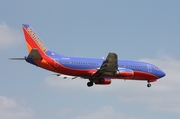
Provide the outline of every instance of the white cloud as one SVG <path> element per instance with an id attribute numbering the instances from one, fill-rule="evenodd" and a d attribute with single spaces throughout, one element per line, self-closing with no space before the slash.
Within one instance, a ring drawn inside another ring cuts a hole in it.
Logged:
<path id="1" fill-rule="evenodd" d="M 27 119 L 33 119 L 35 118 L 33 110 L 31 108 L 23 106 L 23 104 L 20 104 L 23 103 L 23 101 L 19 104 L 18 102 L 10 98 L 8 98 L 4 96 L 0 96 L 0 118 L 3 119 L 22 119 L 26 118 Z"/>
<path id="2" fill-rule="evenodd" d="M 175 59 L 162 54 L 161 59 L 140 59 L 143 61 L 149 62 L 153 64 L 155 64 L 166 73 L 166 76 L 158 81 L 156 85 L 157 86 L 154 86 L 151 92 L 152 95 L 153 93 L 153 97 L 149 95 L 150 96 L 146 95 L 146 97 L 139 97 L 138 101 L 139 100 L 144 99 L 149 101 L 147 102 L 152 102 L 153 105 L 149 106 L 152 110 L 167 112 L 174 112 L 180 114 L 180 94 L 179 95 L 180 89 L 179 85 L 180 83 L 179 77 L 180 65 L 180 60 Z"/>
<path id="3" fill-rule="evenodd" d="M 136 118 L 128 117 L 127 117 L 123 115 L 119 112 L 115 111 L 111 106 L 103 106 L 103 107 L 99 109 L 94 111 L 94 112 L 89 111 L 83 115 L 75 117 L 77 118 L 75 119 L 134 119 Z"/>
<path id="4" fill-rule="evenodd" d="M 19 30 L 17 29 L 12 28 L 10 27 L 5 23 L 1 23 L 0 26 L 0 49 L 8 49 L 12 47 L 16 46 L 23 41 L 23 36 Z"/>
<path id="5" fill-rule="evenodd" d="M 86 109 L 82 110 L 80 114 L 77 113 L 79 112 L 75 112 L 77 111 L 70 108 L 65 108 L 60 110 L 55 113 L 55 116 L 56 114 L 59 118 L 74 119 L 135 119 L 135 118 L 128 116 L 123 115 L 121 112 L 116 111 L 113 107 L 109 106 L 102 106 L 104 107 L 99 107 L 101 108 L 95 110 L 89 109 L 84 108 Z"/>
<path id="6" fill-rule="evenodd" d="M 0 96 L 0 102 L 1 108 L 7 108 L 5 109 L 9 108 L 13 108 L 17 106 L 16 102 L 13 100 L 3 96 Z"/>
<path id="7" fill-rule="evenodd" d="M 180 89 L 179 85 L 180 83 L 179 77 L 180 65 L 180 60 L 178 60 L 164 55 L 159 59 L 149 59 L 145 58 L 139 60 L 154 64 L 164 71 L 167 75 L 161 79 L 157 80 L 157 82 L 152 83 L 152 87 L 151 88 L 147 88 L 146 86 L 147 82 L 143 81 L 125 81 L 125 82 L 121 80 L 112 80 L 112 84 L 108 86 L 95 85 L 95 86 L 88 88 L 85 83 L 89 80 L 77 79 L 72 80 L 68 79 L 64 79 L 66 80 L 56 77 L 49 77 L 45 79 L 48 85 L 54 87 L 60 91 L 68 89 L 68 90 L 79 91 L 79 90 L 88 91 L 88 93 L 104 93 L 113 95 L 117 98 L 122 102 L 130 104 L 134 104 L 135 103 L 140 104 L 144 104 L 149 110 L 154 111 L 173 112 L 179 114 L 180 114 L 180 93 L 179 95 Z"/>
<path id="8" fill-rule="evenodd" d="M 160 90 L 160 88 L 167 91 L 172 91 L 170 92 L 180 90 L 179 85 L 180 81 L 178 75 L 179 75 L 180 67 L 180 60 L 179 60 L 172 58 L 171 58 L 167 56 L 163 56 L 163 58 L 158 60 L 156 59 L 140 59 L 143 61 L 149 62 L 156 65 L 166 73 L 166 76 L 158 81 L 161 81 L 160 85 L 161 83 L 161 85 L 155 88 L 159 88 Z"/>

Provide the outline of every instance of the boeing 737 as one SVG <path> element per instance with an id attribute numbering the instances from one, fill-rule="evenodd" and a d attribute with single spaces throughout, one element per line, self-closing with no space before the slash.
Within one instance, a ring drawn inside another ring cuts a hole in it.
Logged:
<path id="1" fill-rule="evenodd" d="M 90 87 L 94 84 L 107 85 L 111 83 L 111 79 L 137 80 L 146 81 L 147 81 L 147 87 L 151 87 L 151 82 L 154 82 L 161 78 L 165 76 L 164 72 L 154 65 L 149 63 L 136 61 L 126 60 L 118 60 L 118 57 L 116 53 L 111 53 L 113 52 L 108 53 L 106 59 L 100 58 L 86 58 L 67 56 L 56 53 L 47 49 L 40 39 L 34 31 L 31 26 L 27 24 L 23 24 L 22 27 L 24 34 L 28 51 L 28 55 L 23 58 L 11 58 L 11 60 L 25 60 L 29 63 L 47 70 L 54 72 L 57 76 L 64 75 L 71 76 L 74 78 L 72 79 L 79 77 L 84 79 L 88 79 L 87 86 Z"/>

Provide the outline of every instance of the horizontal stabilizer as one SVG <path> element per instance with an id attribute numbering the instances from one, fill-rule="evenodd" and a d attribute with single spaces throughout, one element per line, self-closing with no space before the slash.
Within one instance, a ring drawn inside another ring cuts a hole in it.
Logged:
<path id="1" fill-rule="evenodd" d="M 33 48 L 30 52 L 28 56 L 28 58 L 30 58 L 36 60 L 42 60 L 42 57 L 38 50 Z"/>
<path id="2" fill-rule="evenodd" d="M 9 58 L 9 60 L 25 60 L 25 58 Z"/>

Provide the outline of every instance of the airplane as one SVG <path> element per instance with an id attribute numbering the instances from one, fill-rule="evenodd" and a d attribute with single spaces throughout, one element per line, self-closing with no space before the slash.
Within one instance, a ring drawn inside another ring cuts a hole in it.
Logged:
<path id="1" fill-rule="evenodd" d="M 116 53 L 110 52 L 108 54 L 106 58 L 86 58 L 67 56 L 56 53 L 47 49 L 30 25 L 26 24 L 22 24 L 22 28 L 24 33 L 25 38 L 28 51 L 29 54 L 23 58 L 9 58 L 12 60 L 25 60 L 29 63 L 42 68 L 56 73 L 57 76 L 63 75 L 67 76 L 71 76 L 75 78 L 79 77 L 84 79 L 88 79 L 87 86 L 90 87 L 94 85 L 94 84 L 105 85 L 111 84 L 111 79 L 137 80 L 143 81 L 147 81 L 147 87 L 151 87 L 151 82 L 154 82 L 163 77 L 166 75 L 163 71 L 154 65 L 149 63 L 137 61 L 129 60 L 118 60 L 118 57 Z M 64 77 L 65 80 L 68 77 Z"/>

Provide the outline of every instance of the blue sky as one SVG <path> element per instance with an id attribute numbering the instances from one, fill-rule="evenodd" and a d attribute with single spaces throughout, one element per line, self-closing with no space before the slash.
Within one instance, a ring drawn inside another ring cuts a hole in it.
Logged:
<path id="1" fill-rule="evenodd" d="M 180 119 L 180 90 L 179 86 L 180 82 L 179 78 L 180 64 L 179 46 L 180 42 L 180 1 L 176 0 L 168 1 L 170 0 L 136 0 L 116 1 L 100 0 L 96 1 L 84 0 L 68 0 L 64 1 L 58 0 L 51 1 L 45 0 L 41 0 L 37 1 L 33 0 L 29 1 L 19 0 L 14 1 L 6 0 L 0 0 L 0 52 L 1 56 L 0 69 L 0 118 L 7 119 L 55 119 L 59 118 L 74 119 L 92 119 L 96 118 L 101 119 Z M 132 81 L 114 80 L 110 86 L 94 86 L 90 88 L 86 87 L 87 80 L 80 79 L 72 80 L 68 78 L 65 80 L 60 77 L 54 76 L 52 72 L 46 71 L 22 61 L 9 61 L 8 57 L 22 57 L 27 55 L 27 51 L 21 26 L 24 22 L 31 25 L 46 46 L 50 49 L 64 55 L 101 58 L 107 56 L 108 52 L 116 52 L 119 59 L 123 59 L 143 61 L 153 63 L 166 72 L 167 76 L 152 84 L 151 88 L 146 87 L 147 82 Z"/>

